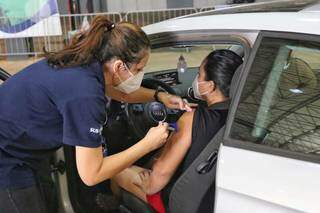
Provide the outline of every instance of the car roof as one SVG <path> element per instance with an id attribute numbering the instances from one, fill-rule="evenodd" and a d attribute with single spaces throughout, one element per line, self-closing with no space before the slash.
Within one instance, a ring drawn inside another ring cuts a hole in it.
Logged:
<path id="1" fill-rule="evenodd" d="M 232 5 L 223 5 L 219 7 L 213 8 L 208 8 L 204 11 L 183 16 L 177 17 L 178 18 L 204 16 L 222 14 L 246 13 L 259 12 L 295 12 L 307 9 L 308 8 L 319 3 L 319 0 L 274 0 L 272 1 L 261 2 L 248 4 Z"/>
<path id="2" fill-rule="evenodd" d="M 172 19 L 157 23 L 143 27 L 144 30 L 148 35 L 165 32 L 185 31 L 206 30 L 216 30 L 249 31 L 257 31 L 264 30 L 268 31 L 291 32 L 320 35 L 320 2 L 298 11 L 290 12 L 248 12 L 228 14 L 208 14 L 185 16 L 186 17 Z"/>

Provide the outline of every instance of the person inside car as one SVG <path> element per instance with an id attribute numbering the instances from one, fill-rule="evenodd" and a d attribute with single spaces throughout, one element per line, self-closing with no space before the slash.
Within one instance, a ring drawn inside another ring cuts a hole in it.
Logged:
<path id="1" fill-rule="evenodd" d="M 142 168 L 137 166 L 133 166 L 123 171 L 113 178 L 114 182 L 126 190 L 134 194 L 146 202 L 148 198 L 155 198 L 147 195 L 153 195 L 161 191 L 169 182 L 173 183 L 179 176 L 195 159 L 218 131 L 225 123 L 227 118 L 229 101 L 229 90 L 233 75 L 236 70 L 243 63 L 242 58 L 232 51 L 225 49 L 212 51 L 202 62 L 197 75 L 193 82 L 192 87 L 196 98 L 205 101 L 205 105 L 200 104 L 194 111 L 184 113 L 177 122 L 177 131 L 172 133 L 161 153 L 154 161 L 151 170 Z M 162 212 L 156 204 L 149 200 L 151 205 L 160 212 Z"/>
<path id="2" fill-rule="evenodd" d="M 97 16 L 93 21 L 89 29 L 81 32 L 74 37 L 71 43 L 62 50 L 54 53 L 47 53 L 46 58 L 29 66 L 7 80 L 0 87 L 0 212 L 46 212 L 54 209 L 49 210 L 50 200 L 43 192 L 48 190 L 41 187 L 54 184 L 41 184 L 42 179 L 50 180 L 50 166 L 44 168 L 42 163 L 46 161 L 55 151 L 63 145 L 75 146 L 75 154 L 77 170 L 83 182 L 87 185 L 92 186 L 112 177 L 131 165 L 139 158 L 163 145 L 166 141 L 168 132 L 166 123 L 160 123 L 157 127 L 151 128 L 143 139 L 131 147 L 119 153 L 104 157 L 102 150 L 104 139 L 101 132 L 106 120 L 106 106 L 108 98 L 131 103 L 149 102 L 159 98 L 168 108 L 191 110 L 189 106 L 179 97 L 161 93 L 140 86 L 144 74 L 143 69 L 148 60 L 150 52 L 150 41 L 141 28 L 136 25 L 125 22 L 114 24 L 105 16 Z M 40 174 L 46 174 L 47 178 L 42 178 Z"/>

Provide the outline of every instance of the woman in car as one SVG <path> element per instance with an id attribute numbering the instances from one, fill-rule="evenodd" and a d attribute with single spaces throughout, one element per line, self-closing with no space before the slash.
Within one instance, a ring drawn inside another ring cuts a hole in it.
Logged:
<path id="1" fill-rule="evenodd" d="M 156 127 L 151 129 L 144 138 L 133 146 L 122 152 L 103 158 L 102 145 L 104 141 L 101 131 L 106 119 L 106 111 L 107 97 L 126 102 L 149 102 L 156 98 L 162 101 L 167 107 L 191 110 L 180 97 L 168 95 L 164 93 L 157 93 L 153 90 L 140 87 L 141 82 L 144 74 L 143 69 L 149 59 L 150 43 L 146 35 L 140 27 L 126 22 L 115 24 L 111 22 L 104 16 L 98 16 L 93 21 L 89 29 L 80 33 L 74 37 L 71 43 L 61 51 L 47 54 L 46 58 L 26 68 L 3 83 L 0 88 L 0 212 L 46 212 L 46 194 L 42 194 L 43 190 L 39 175 L 46 172 L 50 178 L 50 168 L 43 168 L 42 163 L 64 144 L 75 147 L 75 154 L 78 173 L 85 184 L 91 186 L 110 178 L 127 167 L 147 153 L 163 145 L 168 137 L 167 123 L 161 123 Z"/>
<path id="2" fill-rule="evenodd" d="M 184 113 L 180 118 L 177 123 L 178 130 L 171 135 L 163 149 L 162 153 L 155 160 L 150 170 L 135 166 L 130 167 L 114 177 L 113 180 L 120 186 L 128 191 L 133 193 L 146 202 L 148 195 L 153 195 L 159 192 L 169 183 L 174 174 L 174 178 L 170 182 L 174 182 L 179 175 L 191 164 L 222 126 L 225 124 L 228 112 L 229 98 L 229 90 L 233 75 L 236 70 L 242 63 L 242 58 L 228 49 L 212 51 L 203 61 L 200 66 L 198 74 L 194 80 L 192 86 L 194 92 L 194 96 L 198 99 L 205 101 L 205 106 L 200 104 L 196 110 Z M 151 204 L 160 212 L 162 212 L 157 205 Z"/>

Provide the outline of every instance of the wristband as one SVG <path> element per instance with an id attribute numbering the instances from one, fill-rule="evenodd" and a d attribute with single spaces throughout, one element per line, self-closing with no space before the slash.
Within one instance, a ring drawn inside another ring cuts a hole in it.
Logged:
<path id="1" fill-rule="evenodd" d="M 154 97 L 155 101 L 160 102 L 161 104 L 161 102 L 158 97 L 159 92 L 163 91 L 159 88 L 161 87 L 157 87 L 156 92 L 155 90 Z"/>

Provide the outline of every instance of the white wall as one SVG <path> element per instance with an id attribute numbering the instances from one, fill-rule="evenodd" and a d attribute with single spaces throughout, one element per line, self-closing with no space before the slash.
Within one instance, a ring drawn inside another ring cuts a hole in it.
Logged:
<path id="1" fill-rule="evenodd" d="M 218 0 L 193 0 L 193 3 L 194 7 L 198 8 L 207 7 L 212 7 L 215 3 L 216 5 L 216 1 Z"/>
<path id="2" fill-rule="evenodd" d="M 149 10 L 166 9 L 167 7 L 167 0 L 107 0 L 107 4 L 108 12 L 119 12 L 128 11 L 145 10 Z"/>
<path id="3" fill-rule="evenodd" d="M 147 10 L 156 9 L 166 9 L 167 7 L 167 1 L 165 0 L 137 0 L 138 10 L 142 10 L 149 9 Z"/>

